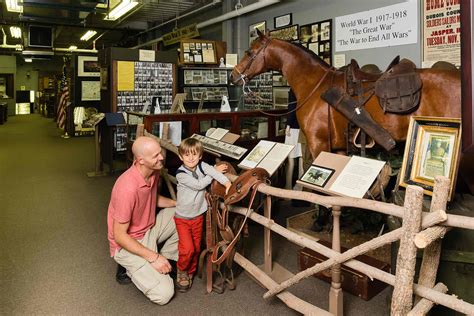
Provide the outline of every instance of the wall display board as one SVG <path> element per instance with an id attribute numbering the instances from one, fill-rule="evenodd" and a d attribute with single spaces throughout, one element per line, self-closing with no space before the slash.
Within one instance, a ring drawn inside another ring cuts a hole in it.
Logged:
<path id="1" fill-rule="evenodd" d="M 117 77 L 118 81 L 117 90 L 117 112 L 123 112 L 127 111 L 138 112 L 142 110 L 145 103 L 152 105 L 153 98 L 158 98 L 161 109 L 164 110 L 169 109 L 172 103 L 174 74 L 174 68 L 172 63 L 148 62 L 131 62 L 117 61 L 118 70 Z"/>
<path id="2" fill-rule="evenodd" d="M 461 22 L 460 1 L 441 1 L 423 0 L 423 7 L 422 21 L 423 25 L 423 49 L 422 68 L 428 68 L 438 61 L 445 61 L 460 66 L 461 60 Z"/>
<path id="3" fill-rule="evenodd" d="M 403 162 L 400 172 L 400 185 L 405 187 L 412 184 L 421 186 L 424 190 L 425 194 L 432 195 L 435 177 L 441 175 L 449 178 L 451 183 L 449 195 L 449 199 L 451 199 L 458 168 L 458 157 L 460 149 L 461 119 L 434 117 L 427 117 L 415 116 L 410 118 L 410 126 L 408 132 Z"/>
<path id="4" fill-rule="evenodd" d="M 268 109 L 273 108 L 273 91 L 272 72 L 267 72 L 259 75 L 255 77 L 245 85 L 250 89 L 251 93 L 247 93 L 244 97 L 244 109 Z"/>
<path id="5" fill-rule="evenodd" d="M 307 188 L 328 194 L 342 196 L 348 196 L 352 197 L 363 198 L 384 166 L 386 161 L 383 161 L 355 156 L 350 157 L 326 152 L 321 152 L 301 178 L 296 182 Z"/>
<path id="6" fill-rule="evenodd" d="M 271 176 L 278 168 L 287 158 L 289 154 L 293 149 L 295 145 L 290 145 L 263 140 L 262 139 L 242 161 L 238 166 L 243 169 L 251 169 L 257 167 L 263 168 L 268 171 Z"/>
<path id="7" fill-rule="evenodd" d="M 181 43 L 181 47 L 180 62 L 183 64 L 217 64 L 216 44 L 214 41 L 196 40 L 182 40 Z"/>
<path id="8" fill-rule="evenodd" d="M 317 55 L 327 63 L 327 64 L 332 65 L 332 20 L 324 20 L 304 25 L 300 27 L 299 35 L 299 39 L 302 44 Z"/>
<path id="9" fill-rule="evenodd" d="M 228 82 L 228 72 L 224 69 L 204 69 L 183 69 L 184 82 L 183 91 L 186 95 L 186 101 L 198 101 L 202 100 L 209 101 L 220 101 L 223 96 L 229 97 L 229 94 L 227 86 Z"/>

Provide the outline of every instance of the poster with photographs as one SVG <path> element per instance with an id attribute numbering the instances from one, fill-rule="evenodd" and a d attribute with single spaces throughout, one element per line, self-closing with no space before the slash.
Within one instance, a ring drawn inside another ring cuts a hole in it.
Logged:
<path id="1" fill-rule="evenodd" d="M 332 65 L 332 20 L 325 20 L 301 26 L 299 33 L 299 40 L 302 44 L 321 58 L 325 62 L 329 65 Z"/>
<path id="2" fill-rule="evenodd" d="M 171 63 L 149 62 L 134 62 L 133 90 L 127 91 L 117 91 L 117 112 L 133 111 L 134 112 L 142 112 L 144 108 L 147 109 L 147 114 L 155 114 L 153 106 L 160 106 L 160 111 L 166 111 L 171 107 L 173 94 L 174 80 L 174 65 Z"/>
<path id="3" fill-rule="evenodd" d="M 186 40 L 182 40 L 181 43 L 181 63 L 188 64 L 217 64 L 216 49 L 215 42 L 208 41 Z"/>
<path id="4" fill-rule="evenodd" d="M 297 24 L 277 29 L 270 31 L 269 34 L 271 38 L 274 38 L 287 41 L 297 41 L 298 39 L 298 24 Z"/>

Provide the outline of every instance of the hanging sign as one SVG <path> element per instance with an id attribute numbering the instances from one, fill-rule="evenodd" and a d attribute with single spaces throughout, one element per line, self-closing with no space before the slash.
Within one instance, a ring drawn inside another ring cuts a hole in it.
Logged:
<path id="1" fill-rule="evenodd" d="M 461 15 L 460 10 L 460 0 L 424 0 L 423 11 L 423 56 L 422 67 L 429 67 L 437 61 L 446 61 L 460 66 L 460 53 L 461 49 L 460 38 L 461 31 L 460 24 Z"/>
<path id="2" fill-rule="evenodd" d="M 179 42 L 183 39 L 187 39 L 197 37 L 199 36 L 199 32 L 197 26 L 197 24 L 193 24 L 179 29 L 175 31 L 165 34 L 162 36 L 164 45 L 166 46 Z"/>
<path id="3" fill-rule="evenodd" d="M 418 1 L 409 1 L 381 8 L 338 17 L 335 18 L 335 48 L 337 52 L 362 49 L 402 45 L 416 43 L 417 39 L 418 5 Z"/>

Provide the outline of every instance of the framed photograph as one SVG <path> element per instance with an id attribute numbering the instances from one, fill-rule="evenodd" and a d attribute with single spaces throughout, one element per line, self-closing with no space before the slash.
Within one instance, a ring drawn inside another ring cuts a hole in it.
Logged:
<path id="1" fill-rule="evenodd" d="M 273 30 L 269 32 L 270 37 L 275 38 L 282 40 L 289 41 L 297 41 L 298 39 L 298 24 L 297 24 Z"/>
<path id="2" fill-rule="evenodd" d="M 253 41 L 258 37 L 257 33 L 257 29 L 264 34 L 265 34 L 266 28 L 266 21 L 262 21 L 254 24 L 249 25 L 249 47 Z"/>
<path id="3" fill-rule="evenodd" d="M 100 92 L 101 82 L 99 81 L 82 81 L 81 84 L 81 101 L 100 101 Z"/>
<path id="4" fill-rule="evenodd" d="M 316 165 L 311 165 L 305 173 L 301 178 L 300 180 L 307 183 L 321 187 L 324 187 L 335 171 L 336 170 Z"/>
<path id="5" fill-rule="evenodd" d="M 98 61 L 98 57 L 96 56 L 78 56 L 78 77 L 100 77 L 100 67 Z"/>
<path id="6" fill-rule="evenodd" d="M 318 23 L 314 23 L 312 24 L 308 24 L 301 26 L 300 25 L 299 36 L 299 40 L 303 43 L 309 43 L 318 42 L 319 30 L 319 25 Z"/>
<path id="7" fill-rule="evenodd" d="M 287 14 L 275 17 L 274 20 L 274 28 L 278 28 L 290 25 L 292 24 L 292 13 L 289 13 Z"/>
<path id="8" fill-rule="evenodd" d="M 451 199 L 458 169 L 461 132 L 461 119 L 448 118 L 413 116 L 410 121 L 402 167 L 400 171 L 400 180 L 399 185 L 406 187 L 411 184 L 420 186 L 424 189 L 425 194 L 432 195 L 434 182 L 435 177 L 441 175 L 447 177 L 451 180 L 451 185 L 448 199 Z"/>
<path id="9" fill-rule="evenodd" d="M 320 40 L 322 41 L 331 39 L 331 22 L 329 21 L 325 21 L 320 24 Z"/>

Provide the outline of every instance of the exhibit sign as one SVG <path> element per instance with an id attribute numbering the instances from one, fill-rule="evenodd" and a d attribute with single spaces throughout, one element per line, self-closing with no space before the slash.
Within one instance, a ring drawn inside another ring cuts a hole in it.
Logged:
<path id="1" fill-rule="evenodd" d="M 426 68 L 438 61 L 445 61 L 460 66 L 461 52 L 461 24 L 460 1 L 452 0 L 424 0 L 423 9 L 423 53 L 422 66 Z"/>
<path id="2" fill-rule="evenodd" d="M 82 81 L 81 88 L 81 101 L 100 101 L 100 81 L 96 80 L 98 81 Z"/>
<path id="3" fill-rule="evenodd" d="M 397 4 L 380 8 L 348 15 L 337 17 L 335 19 L 335 43 L 337 52 L 364 49 L 411 44 L 416 43 L 418 39 L 417 25 L 419 20 L 418 15 L 418 1 L 408 1 Z"/>

